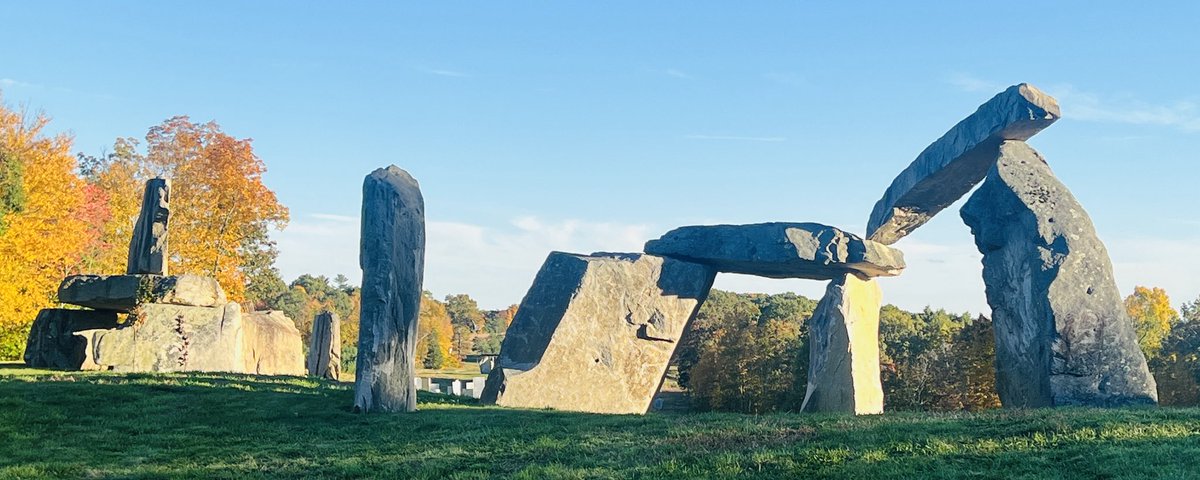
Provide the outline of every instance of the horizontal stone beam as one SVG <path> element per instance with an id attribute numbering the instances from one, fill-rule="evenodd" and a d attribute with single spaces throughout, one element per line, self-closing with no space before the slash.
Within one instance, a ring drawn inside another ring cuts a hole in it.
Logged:
<path id="1" fill-rule="evenodd" d="M 141 274 L 136 275 L 75 275 L 67 277 L 60 285 L 57 295 L 60 302 L 100 310 L 131 312 L 142 304 L 153 303 L 207 307 L 224 305 L 227 301 L 226 294 L 214 278 L 188 274 L 173 276 Z"/>
<path id="2" fill-rule="evenodd" d="M 894 243 L 925 223 L 936 214 L 963 196 L 982 180 L 995 161 L 1000 143 L 1007 140 L 1026 140 L 1053 123 L 1061 116 L 1057 100 L 1030 85 L 1022 83 L 1009 88 L 994 97 L 924 150 L 892 183 L 874 207 L 868 223 L 867 238 L 888 245 Z"/>
<path id="3" fill-rule="evenodd" d="M 850 272 L 863 277 L 896 276 L 906 267 L 901 251 L 830 226 L 816 223 L 777 223 L 743 225 L 686 226 L 672 230 L 658 239 L 649 241 L 643 250 L 649 254 L 670 257 L 711 266 L 720 272 L 736 273 L 775 278 L 794 278 L 829 280 Z"/>

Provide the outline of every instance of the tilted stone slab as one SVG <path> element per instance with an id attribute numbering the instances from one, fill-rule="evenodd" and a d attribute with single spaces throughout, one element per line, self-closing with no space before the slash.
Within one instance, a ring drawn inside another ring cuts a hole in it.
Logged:
<path id="1" fill-rule="evenodd" d="M 875 205 L 868 222 L 867 238 L 891 245 L 925 223 L 936 214 L 963 196 L 982 180 L 995 160 L 998 145 L 1005 140 L 1026 140 L 1056 121 L 1061 116 L 1057 101 L 1029 84 L 1020 84 L 1011 87 L 994 97 L 928 147 L 895 179 Z"/>
<path id="2" fill-rule="evenodd" d="M 508 407 L 539 408 L 599 413 L 646 414 L 665 375 L 671 357 L 683 332 L 708 294 L 715 276 L 714 270 L 704 265 L 650 255 L 598 253 L 590 256 L 553 252 L 542 266 L 505 336 L 495 369 L 490 372 L 482 396 L 483 401 Z"/>
<path id="3" fill-rule="evenodd" d="M 364 179 L 360 247 L 360 266 L 363 270 L 354 408 L 358 412 L 410 412 L 416 410 L 415 365 L 415 349 L 425 257 L 425 223 L 423 198 L 417 181 L 403 170 L 393 165 L 375 171 Z"/>
<path id="4" fill-rule="evenodd" d="M 314 319 L 306 367 L 308 375 L 334 380 L 340 379 L 341 357 L 340 320 L 336 313 L 329 311 L 322 311 Z"/>
<path id="5" fill-rule="evenodd" d="M 168 275 L 168 232 L 170 192 L 170 181 L 162 178 L 154 178 L 146 182 L 141 209 L 132 234 L 128 253 L 127 274 L 143 274 Z"/>
<path id="6" fill-rule="evenodd" d="M 305 375 L 305 361 L 301 336 L 293 320 L 280 311 L 261 311 L 246 314 L 244 324 L 244 343 L 242 357 L 245 362 L 244 372 L 262 375 Z"/>
<path id="7" fill-rule="evenodd" d="M 879 351 L 879 316 L 881 304 L 881 290 L 873 279 L 864 280 L 853 274 L 845 274 L 830 282 L 809 323 L 809 342 L 810 354 L 806 395 L 801 410 L 811 412 L 840 412 L 858 414 L 878 414 L 883 412 L 883 395 L 880 374 Z"/>
<path id="8" fill-rule="evenodd" d="M 204 307 L 223 306 L 227 301 L 226 294 L 215 279 L 196 275 L 163 276 L 162 275 L 76 275 L 67 277 L 59 286 L 58 297 L 60 302 L 102 310 L 130 312 L 143 304 L 154 303 Z"/>
<path id="9" fill-rule="evenodd" d="M 95 363 L 100 369 L 129 372 L 217 371 L 245 372 L 243 316 L 239 305 L 232 302 L 219 307 L 204 307 L 158 304 L 143 304 L 131 314 L 132 319 L 120 328 L 107 330 L 94 330 L 86 332 L 90 341 Z"/>
<path id="10" fill-rule="evenodd" d="M 107 329 L 117 327 L 118 321 L 115 312 L 107 311 L 56 309 L 45 309 L 40 311 L 33 323 L 28 338 L 24 355 L 24 361 L 29 367 L 77 370 L 90 363 L 89 349 L 85 338 L 77 335 L 76 332 L 97 329 Z"/>
<path id="11" fill-rule="evenodd" d="M 833 227 L 816 223 L 764 223 L 744 225 L 688 226 L 675 229 L 658 239 L 649 241 L 643 250 L 649 254 L 670 257 L 711 266 L 720 272 L 739 273 L 774 278 L 799 278 L 825 280 L 836 278 L 850 272 L 869 277 L 898 275 L 905 266 L 902 252 Z"/>
<path id="12" fill-rule="evenodd" d="M 960 215 L 974 234 L 976 246 L 983 255 L 983 276 L 996 334 L 997 391 L 1004 406 L 1021 408 L 1065 405 L 1112 406 L 1156 403 L 1156 388 L 1114 280 L 1109 257 L 1086 212 L 1035 151 L 1020 141 L 1002 143 L 997 161 L 984 182 L 963 207 Z"/>

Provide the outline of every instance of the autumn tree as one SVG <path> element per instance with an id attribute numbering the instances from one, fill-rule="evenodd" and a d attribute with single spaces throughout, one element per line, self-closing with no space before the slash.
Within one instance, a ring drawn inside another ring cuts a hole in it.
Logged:
<path id="1" fill-rule="evenodd" d="M 1135 327 L 1138 337 L 1139 344 L 1147 358 L 1153 359 L 1161 349 L 1164 341 L 1170 333 L 1172 326 L 1179 321 L 1179 314 L 1171 306 L 1170 299 L 1162 288 L 1149 288 L 1141 286 L 1137 286 L 1132 294 L 1125 299 L 1125 307 Z"/>
<path id="2" fill-rule="evenodd" d="M 457 365 L 458 361 L 452 354 L 453 324 L 445 304 L 436 300 L 427 290 L 422 296 L 419 316 L 416 349 L 417 360 L 427 368 L 434 369 Z"/>

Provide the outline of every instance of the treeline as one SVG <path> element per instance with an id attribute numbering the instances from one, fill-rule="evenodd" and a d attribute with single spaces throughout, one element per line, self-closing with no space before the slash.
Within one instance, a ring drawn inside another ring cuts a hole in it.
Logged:
<path id="1" fill-rule="evenodd" d="M 714 290 L 680 343 L 674 360 L 679 382 L 689 393 L 695 408 L 755 413 L 799 409 L 805 395 L 808 363 L 808 323 L 817 302 L 796 294 L 739 294 Z M 986 317 L 952 313 L 927 307 L 922 312 L 908 312 L 889 304 L 880 309 L 881 378 L 887 409 L 942 411 L 989 409 L 1001 406 L 995 391 L 995 342 L 992 321 Z M 1200 399 L 1200 298 L 1174 311 L 1163 289 L 1138 287 L 1125 303 L 1158 384 L 1161 405 L 1198 405 Z"/>
<path id="2" fill-rule="evenodd" d="M 74 154 L 71 136 L 46 134 L 47 117 L 12 109 L 0 103 L 0 360 L 20 359 L 31 323 L 39 310 L 57 305 L 56 290 L 63 277 L 79 273 L 124 274 L 131 231 L 140 206 L 145 180 L 158 176 L 172 179 L 170 262 L 172 270 L 216 277 L 234 301 L 254 300 L 257 284 L 272 271 L 277 251 L 267 232 L 287 225 L 288 211 L 262 182 L 265 165 L 253 151 L 250 140 L 227 136 L 216 123 L 194 123 L 186 117 L 174 117 L 150 128 L 142 139 L 119 138 L 109 153 L 96 155 Z"/>

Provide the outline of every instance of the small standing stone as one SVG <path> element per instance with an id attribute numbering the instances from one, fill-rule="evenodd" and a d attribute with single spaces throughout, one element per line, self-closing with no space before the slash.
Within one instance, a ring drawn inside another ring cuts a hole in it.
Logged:
<path id="1" fill-rule="evenodd" d="M 340 320 L 336 313 L 329 311 L 323 311 L 316 316 L 314 320 L 307 363 L 308 375 L 339 381 L 341 361 Z"/>
<path id="2" fill-rule="evenodd" d="M 879 352 L 879 315 L 881 303 L 881 290 L 875 280 L 864 280 L 853 274 L 846 274 L 831 281 L 810 322 L 810 359 L 807 390 L 801 410 L 813 412 L 842 412 L 858 414 L 878 414 L 883 412 L 883 395 L 880 377 Z"/>
<path id="3" fill-rule="evenodd" d="M 405 171 L 393 165 L 379 169 L 367 176 L 364 182 L 361 228 L 360 263 L 363 274 L 355 390 L 355 411 L 411 412 L 416 410 L 415 365 L 415 345 L 423 277 L 425 250 L 425 228 L 424 205 L 418 182 Z"/>
<path id="4" fill-rule="evenodd" d="M 168 232 L 170 189 L 170 181 L 161 177 L 147 180 L 141 210 L 130 242 L 126 274 L 152 274 L 166 276 L 168 272 Z"/>

